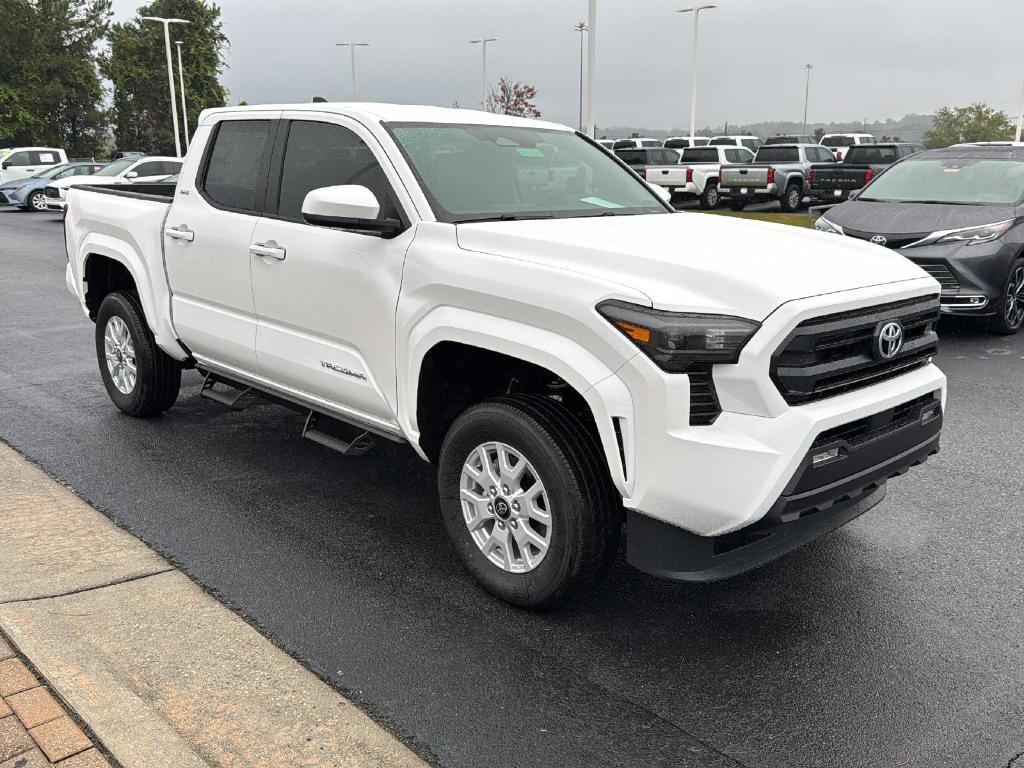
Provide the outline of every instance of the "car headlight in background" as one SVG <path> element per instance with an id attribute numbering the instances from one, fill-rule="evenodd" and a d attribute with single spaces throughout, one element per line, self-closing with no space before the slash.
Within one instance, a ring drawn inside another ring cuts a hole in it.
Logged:
<path id="1" fill-rule="evenodd" d="M 831 222 L 823 216 L 815 222 L 815 228 L 817 231 L 834 234 L 843 235 L 845 234 L 844 230 L 838 225 Z"/>
<path id="2" fill-rule="evenodd" d="M 1016 219 L 1012 219 L 986 225 L 935 232 L 920 240 L 903 247 L 906 248 L 918 247 L 935 244 L 964 243 L 969 246 L 993 241 L 1002 236 L 1016 223 Z"/>
<path id="3" fill-rule="evenodd" d="M 597 307 L 598 312 L 662 369 L 672 373 L 684 373 L 694 364 L 723 364 L 736 363 L 744 346 L 760 327 L 760 323 L 750 320 L 731 316 L 667 312 L 619 301 L 606 301 Z"/>

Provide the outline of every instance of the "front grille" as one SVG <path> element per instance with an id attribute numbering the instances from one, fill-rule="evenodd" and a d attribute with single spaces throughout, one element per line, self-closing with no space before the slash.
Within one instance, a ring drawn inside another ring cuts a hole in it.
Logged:
<path id="1" fill-rule="evenodd" d="M 47 198 L 54 199 L 60 199 L 60 192 L 58 188 L 50 186 L 47 186 L 44 193 Z"/>
<path id="2" fill-rule="evenodd" d="M 721 410 L 713 380 L 710 367 L 704 369 L 688 371 L 690 386 L 690 400 L 689 423 L 693 426 L 707 426 L 713 424 L 720 414 Z"/>
<path id="3" fill-rule="evenodd" d="M 882 234 L 886 238 L 885 247 L 892 249 L 899 249 L 918 241 L 925 237 L 931 233 L 925 232 L 926 233 L 908 234 Z M 869 241 L 880 234 L 876 232 L 865 232 L 844 228 L 844 232 L 848 236 L 858 239 Z"/>
<path id="4" fill-rule="evenodd" d="M 943 291 L 948 292 L 955 292 L 959 291 L 960 286 L 958 281 L 945 262 L 937 262 L 935 263 L 917 263 L 920 267 L 939 282 Z"/>
<path id="5" fill-rule="evenodd" d="M 786 339 L 772 358 L 771 378 L 788 404 L 799 405 L 846 393 L 901 375 L 926 364 L 937 353 L 938 337 L 935 329 L 939 316 L 939 303 L 937 295 L 819 317 L 804 321 Z M 904 329 L 903 349 L 891 360 L 878 360 L 873 353 L 876 332 L 882 322 L 899 319 Z"/>

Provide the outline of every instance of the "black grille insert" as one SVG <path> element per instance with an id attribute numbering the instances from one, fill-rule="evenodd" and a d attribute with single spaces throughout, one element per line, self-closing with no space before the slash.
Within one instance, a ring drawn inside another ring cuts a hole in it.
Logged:
<path id="1" fill-rule="evenodd" d="M 945 262 L 934 262 L 932 263 L 917 263 L 920 267 L 939 282 L 941 287 L 944 292 L 954 292 L 959 291 L 960 286 L 958 281 Z"/>
<path id="2" fill-rule="evenodd" d="M 939 316 L 938 295 L 819 317 L 802 322 L 789 336 L 772 358 L 771 378 L 788 404 L 798 405 L 842 394 L 892 378 L 924 365 L 937 353 L 938 337 L 935 329 Z M 873 353 L 876 330 L 880 323 L 895 319 L 902 323 L 904 330 L 904 342 L 902 351 L 890 360 L 878 360 Z"/>
<path id="3" fill-rule="evenodd" d="M 689 422 L 691 426 L 707 426 L 713 424 L 720 414 L 721 410 L 713 380 L 710 366 L 697 369 L 691 369 L 688 373 L 690 384 L 690 401 Z"/>

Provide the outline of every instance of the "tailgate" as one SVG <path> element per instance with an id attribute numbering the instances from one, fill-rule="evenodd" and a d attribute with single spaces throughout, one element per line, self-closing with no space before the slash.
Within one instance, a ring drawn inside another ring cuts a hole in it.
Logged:
<path id="1" fill-rule="evenodd" d="M 687 166 L 681 165 L 671 165 L 669 166 L 648 166 L 646 169 L 646 180 L 651 183 L 663 186 L 683 186 L 686 182 L 686 178 Z"/>
<path id="2" fill-rule="evenodd" d="M 849 190 L 859 189 L 865 185 L 865 168 L 844 168 L 838 167 L 813 168 L 813 177 L 812 188 L 819 188 Z"/>
<path id="3" fill-rule="evenodd" d="M 720 186 L 727 188 L 766 188 L 768 184 L 768 175 L 770 166 L 736 166 L 730 167 L 726 166 L 721 169 Z"/>

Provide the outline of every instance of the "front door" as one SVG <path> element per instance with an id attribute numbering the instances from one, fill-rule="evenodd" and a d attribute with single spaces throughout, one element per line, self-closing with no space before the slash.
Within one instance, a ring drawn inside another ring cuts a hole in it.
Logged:
<path id="1" fill-rule="evenodd" d="M 264 378 L 327 402 L 333 410 L 396 424 L 395 318 L 405 254 L 413 237 L 409 228 L 394 239 L 306 224 L 300 212 L 305 197 L 313 189 L 338 185 L 363 185 L 371 190 L 381 205 L 381 218 L 404 218 L 395 192 L 397 176 L 374 138 L 355 122 L 342 117 L 285 112 L 271 173 L 265 215 L 258 224 L 253 238 L 252 279 L 257 325 L 256 350 Z"/>
<path id="2" fill-rule="evenodd" d="M 264 115 L 245 113 L 245 119 L 227 119 L 214 125 L 205 158 L 195 172 L 181 177 L 164 229 L 165 262 L 172 293 L 172 319 L 176 332 L 200 363 L 209 362 L 246 373 L 258 374 L 255 350 L 256 329 L 252 290 L 250 245 L 257 225 L 278 113 Z"/>

